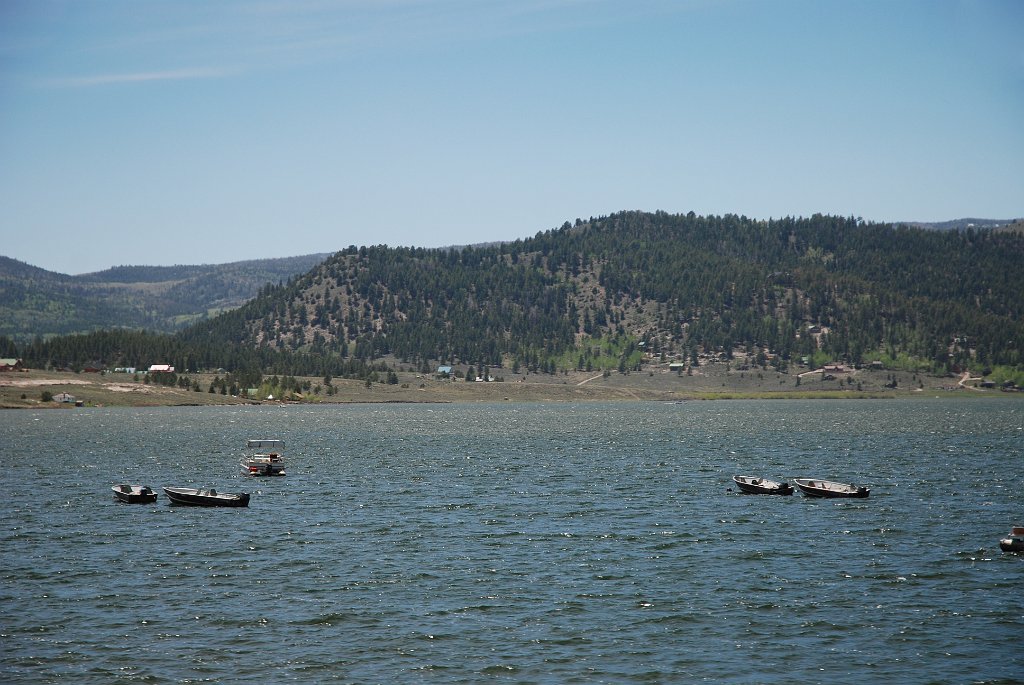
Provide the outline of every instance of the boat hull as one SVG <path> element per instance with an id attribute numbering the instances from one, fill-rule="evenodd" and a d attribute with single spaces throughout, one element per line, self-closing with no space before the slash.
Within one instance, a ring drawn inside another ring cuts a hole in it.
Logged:
<path id="1" fill-rule="evenodd" d="M 164 491 L 171 503 L 175 505 L 210 507 L 248 507 L 250 495 L 246 493 L 218 493 L 214 490 L 204 490 L 188 488 L 173 488 L 163 487 Z"/>
<path id="2" fill-rule="evenodd" d="M 734 476 L 733 480 L 742 493 L 749 494 L 782 495 L 786 496 L 794 494 L 794 488 L 785 482 L 778 482 L 752 476 Z"/>
<path id="3" fill-rule="evenodd" d="M 1002 551 L 1011 552 L 1024 552 L 1024 538 L 1020 537 L 1008 537 L 1000 540 L 1000 547 Z"/>
<path id="4" fill-rule="evenodd" d="M 157 493 L 147 486 L 136 486 L 124 484 L 111 487 L 118 501 L 130 504 L 139 504 L 152 503 L 157 500 Z"/>
<path id="5" fill-rule="evenodd" d="M 1024 552 L 1024 527 L 1018 526 L 1013 526 L 1009 535 L 1000 540 L 1000 546 L 1003 551 L 1012 552 Z"/>
<path id="6" fill-rule="evenodd" d="M 869 488 L 856 486 L 852 484 L 814 479 L 802 479 L 798 478 L 793 480 L 804 494 L 811 497 L 826 498 L 867 498 L 870 492 Z"/>
<path id="7" fill-rule="evenodd" d="M 268 477 L 286 476 L 286 472 L 283 463 L 262 461 L 243 460 L 239 463 L 242 469 L 247 475 L 255 476 Z"/>

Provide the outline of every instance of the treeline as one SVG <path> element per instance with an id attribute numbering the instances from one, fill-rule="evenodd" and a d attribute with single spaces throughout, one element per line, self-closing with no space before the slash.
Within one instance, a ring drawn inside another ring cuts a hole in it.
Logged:
<path id="1" fill-rule="evenodd" d="M 247 347 L 228 344 L 199 346 L 177 336 L 141 331 L 114 330 L 36 340 L 26 345 L 19 345 L 9 338 L 0 337 L 0 356 L 19 358 L 30 368 L 79 371 L 91 365 L 101 368 L 133 367 L 144 370 L 153 364 L 169 364 L 183 374 L 224 370 L 246 379 L 269 374 L 288 376 L 311 376 L 328 375 L 340 378 L 364 380 L 378 373 L 386 373 L 390 368 L 382 363 L 372 364 L 362 360 L 319 356 L 306 353 Z"/>
<path id="2" fill-rule="evenodd" d="M 1022 367 L 1019 344 L 1024 338 L 1024 237 L 1018 232 L 975 230 L 940 232 L 832 216 L 755 220 L 740 216 L 625 212 L 576 222 L 510 243 L 450 249 L 351 247 L 280 285 L 265 285 L 248 304 L 170 336 L 114 331 L 30 343 L 19 350 L 25 358 L 48 364 L 143 357 L 186 368 L 252 368 L 280 375 L 364 378 L 381 369 L 379 359 L 388 355 L 421 370 L 458 363 L 549 372 L 566 368 L 608 368 L 608 351 L 615 348 L 620 370 L 635 367 L 644 352 L 695 363 L 710 354 L 727 359 L 738 353 L 782 366 L 802 357 L 859 363 L 907 358 L 938 373 L 969 365 Z"/>

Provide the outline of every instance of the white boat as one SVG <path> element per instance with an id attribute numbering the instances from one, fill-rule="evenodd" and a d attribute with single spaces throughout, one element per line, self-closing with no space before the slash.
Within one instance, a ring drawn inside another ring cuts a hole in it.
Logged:
<path id="1" fill-rule="evenodd" d="M 251 439 L 247 441 L 246 452 L 243 456 L 240 465 L 247 474 L 255 476 L 286 476 L 283 453 L 285 445 L 284 440 L 276 439 Z"/>
<path id="2" fill-rule="evenodd" d="M 794 491 L 793 487 L 785 482 L 779 482 L 767 479 L 757 476 L 751 476 L 735 475 L 732 479 L 742 492 L 750 494 L 765 494 L 792 495 Z"/>

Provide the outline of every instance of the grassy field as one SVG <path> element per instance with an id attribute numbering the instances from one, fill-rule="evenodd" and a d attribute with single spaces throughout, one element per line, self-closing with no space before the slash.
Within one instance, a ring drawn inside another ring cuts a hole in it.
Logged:
<path id="1" fill-rule="evenodd" d="M 311 388 L 321 387 L 319 392 L 305 393 L 302 403 L 457 402 L 501 402 L 673 401 L 718 399 L 867 398 L 921 396 L 980 396 L 998 394 L 997 390 L 979 390 L 974 383 L 959 384 L 959 378 L 927 376 L 902 372 L 857 370 L 824 379 L 822 373 L 798 369 L 786 375 L 770 371 L 737 371 L 722 365 L 704 366 L 690 376 L 658 368 L 628 374 L 571 372 L 564 374 L 504 374 L 502 369 L 493 369 L 491 374 L 504 380 L 488 383 L 438 379 L 410 371 L 398 372 L 398 384 L 373 383 L 369 388 L 363 381 L 332 379 L 333 394 L 327 395 L 321 378 L 309 378 Z M 193 406 L 255 403 L 261 401 L 207 392 L 214 375 L 194 374 L 188 377 L 199 382 L 200 392 L 145 383 L 123 374 L 30 371 L 0 374 L 0 408 L 69 408 L 75 405 L 43 400 L 44 393 L 54 396 L 67 392 L 84 406 Z"/>

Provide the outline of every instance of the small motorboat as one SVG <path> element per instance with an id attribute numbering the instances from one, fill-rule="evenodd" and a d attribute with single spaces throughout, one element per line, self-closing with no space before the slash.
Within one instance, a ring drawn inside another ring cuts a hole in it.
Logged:
<path id="1" fill-rule="evenodd" d="M 172 504 L 179 505 L 214 507 L 248 507 L 250 495 L 246 493 L 221 493 L 212 488 L 206 489 L 201 489 L 174 487 L 164 487 L 163 489 Z"/>
<path id="2" fill-rule="evenodd" d="M 852 484 L 816 479 L 796 478 L 792 480 L 806 496 L 824 498 L 865 498 L 869 496 L 870 489 L 865 487 Z"/>
<path id="3" fill-rule="evenodd" d="M 256 476 L 286 476 L 283 454 L 285 444 L 283 440 L 275 439 L 251 439 L 247 441 L 246 451 L 241 460 L 240 465 L 246 474 Z"/>
<path id="4" fill-rule="evenodd" d="M 1010 552 L 1024 552 L 1024 527 L 1013 527 L 1009 535 L 999 541 L 1000 547 L 1003 551 Z"/>
<path id="5" fill-rule="evenodd" d="M 148 486 L 121 484 L 111 486 L 116 498 L 121 502 L 133 504 L 144 503 L 154 503 L 157 499 L 158 494 Z"/>
<path id="6" fill-rule="evenodd" d="M 792 495 L 795 489 L 786 482 L 780 482 L 767 479 L 756 476 L 748 476 L 734 475 L 733 480 L 743 493 L 754 494 L 785 495 Z"/>

